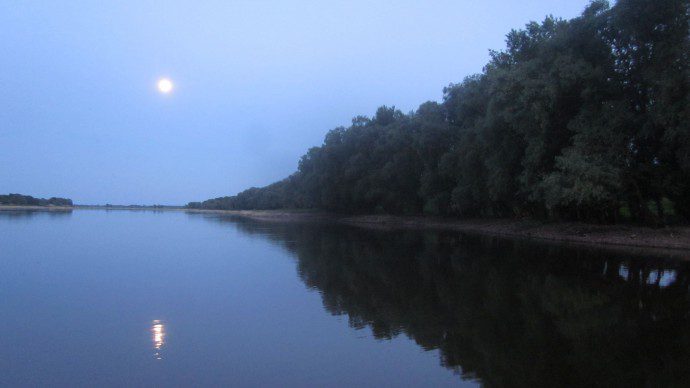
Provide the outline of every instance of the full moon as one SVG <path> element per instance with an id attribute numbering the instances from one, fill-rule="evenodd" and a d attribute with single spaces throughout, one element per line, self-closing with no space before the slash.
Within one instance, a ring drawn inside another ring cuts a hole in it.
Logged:
<path id="1" fill-rule="evenodd" d="M 173 84 L 171 80 L 167 78 L 161 78 L 157 83 L 157 87 L 160 92 L 166 94 L 171 92 L 173 88 Z"/>

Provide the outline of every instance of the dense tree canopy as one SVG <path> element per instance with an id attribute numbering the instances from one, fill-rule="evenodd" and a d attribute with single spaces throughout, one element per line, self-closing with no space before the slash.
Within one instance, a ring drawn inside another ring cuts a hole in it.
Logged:
<path id="1" fill-rule="evenodd" d="M 192 207 L 223 209 L 317 208 L 341 212 L 373 212 L 467 216 L 528 216 L 612 222 L 623 218 L 655 224 L 671 216 L 690 218 L 690 107 L 689 32 L 690 0 L 620 0 L 611 8 L 606 1 L 595 0 L 576 19 L 564 20 L 551 17 L 507 34 L 506 50 L 491 52 L 491 59 L 482 72 L 445 88 L 442 103 L 428 102 L 406 115 L 393 107 L 381 106 L 372 118 L 357 116 L 350 127 L 330 130 L 321 146 L 312 148 L 300 159 L 298 171 L 287 179 L 262 188 L 252 188 L 237 195 L 188 204 Z"/>
<path id="2" fill-rule="evenodd" d="M 53 197 L 48 199 L 40 198 L 35 198 L 31 196 L 18 194 L 9 194 L 7 195 L 0 195 L 0 205 L 32 206 L 73 206 L 72 199 Z"/>

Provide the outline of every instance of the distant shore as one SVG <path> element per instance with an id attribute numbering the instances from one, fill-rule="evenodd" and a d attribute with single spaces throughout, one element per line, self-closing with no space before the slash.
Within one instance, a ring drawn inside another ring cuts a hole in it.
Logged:
<path id="1" fill-rule="evenodd" d="M 55 206 L 51 205 L 47 206 L 31 205 L 0 205 L 0 211 L 25 211 L 29 210 L 34 211 L 60 211 L 62 212 L 67 211 L 71 211 L 75 208 L 72 206 Z"/>
<path id="2" fill-rule="evenodd" d="M 204 213 L 229 215 L 270 222 L 332 222 L 369 228 L 384 229 L 429 229 L 452 230 L 468 233 L 515 238 L 521 238 L 590 245 L 666 250 L 674 251 L 690 258 L 690 226 L 679 226 L 654 228 L 630 225 L 603 225 L 568 222 L 545 222 L 526 219 L 457 219 L 420 216 L 362 215 L 342 215 L 309 210 L 222 210 L 188 209 L 180 207 L 134 207 L 76 206 L 72 207 L 58 206 L 22 206 L 0 205 L 0 211 L 68 211 L 85 209 L 102 210 L 183 211 L 189 213 Z"/>
<path id="3" fill-rule="evenodd" d="M 656 228 L 628 225 L 603 225 L 566 222 L 544 222 L 532 220 L 508 219 L 454 219 L 419 216 L 357 215 L 339 215 L 310 211 L 292 211 L 280 210 L 270 211 L 186 210 L 195 213 L 215 213 L 231 215 L 272 222 L 334 222 L 372 228 L 438 229 L 453 230 L 468 233 L 509 237 L 535 239 L 591 245 L 604 245 L 624 247 L 647 248 L 690 252 L 690 226 L 680 226 Z"/>
<path id="4" fill-rule="evenodd" d="M 77 209 L 105 210 L 138 210 L 168 211 L 173 211 L 188 210 L 182 206 L 156 205 L 146 206 L 142 205 L 75 205 L 74 208 Z"/>

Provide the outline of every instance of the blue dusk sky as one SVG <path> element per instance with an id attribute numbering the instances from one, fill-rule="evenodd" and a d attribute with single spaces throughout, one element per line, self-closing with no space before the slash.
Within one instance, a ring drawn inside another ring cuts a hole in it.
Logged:
<path id="1" fill-rule="evenodd" d="M 541 21 L 548 14 L 569 19 L 580 14 L 589 0 L 386 1 L 127 1 L 5 1 L 0 4 L 0 194 L 15 192 L 39 197 L 64 196 L 82 204 L 179 204 L 237 193 L 245 188 L 269 184 L 294 172 L 300 156 L 311 146 L 320 145 L 327 130 L 349 123 L 355 115 L 372 115 L 379 105 L 393 105 L 406 113 L 427 100 L 441 101 L 443 87 L 480 71 L 489 58 L 488 49 L 503 49 L 506 33 L 533 20 Z M 169 77 L 174 83 L 173 93 L 161 94 L 155 86 L 159 77 Z"/>

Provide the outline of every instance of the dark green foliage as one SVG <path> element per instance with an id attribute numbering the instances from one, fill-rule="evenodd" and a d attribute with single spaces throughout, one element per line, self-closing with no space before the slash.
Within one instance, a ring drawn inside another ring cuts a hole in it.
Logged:
<path id="1" fill-rule="evenodd" d="M 322 146 L 310 149 L 300 160 L 298 172 L 285 180 L 260 189 L 252 188 L 235 196 L 209 200 L 189 207 L 238 209 L 317 208 L 343 212 L 373 212 L 467 216 L 526 216 L 611 222 L 619 220 L 624 207 L 626 219 L 657 224 L 674 215 L 690 218 L 690 89 L 688 20 L 690 11 L 689 0 L 621 0 L 612 7 L 600 0 L 592 2 L 580 17 L 568 21 L 549 17 L 541 23 L 530 22 L 523 30 L 513 30 L 507 35 L 505 51 L 491 51 L 491 60 L 482 72 L 444 89 L 443 103 L 427 102 L 409 115 L 387 106 L 380 107 L 373 118 L 358 116 L 349 128 L 336 128 L 328 133 Z"/>
<path id="2" fill-rule="evenodd" d="M 27 195 L 15 194 L 10 194 L 6 195 L 0 195 L 0 205 L 30 206 L 74 206 L 71 199 L 52 197 L 50 199 L 36 198 Z"/>
<path id="3" fill-rule="evenodd" d="M 242 192 L 235 196 L 227 197 L 221 197 L 200 202 L 191 202 L 187 204 L 186 208 L 197 209 L 213 209 L 228 210 L 251 209 L 303 208 L 308 207 L 299 193 L 299 189 L 296 175 L 293 175 L 283 180 L 262 188 L 251 188 Z"/>

